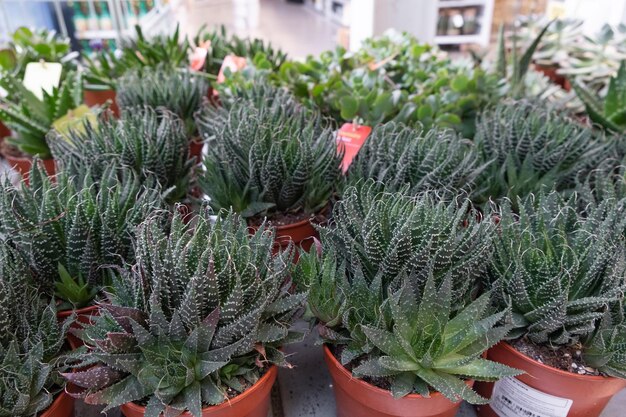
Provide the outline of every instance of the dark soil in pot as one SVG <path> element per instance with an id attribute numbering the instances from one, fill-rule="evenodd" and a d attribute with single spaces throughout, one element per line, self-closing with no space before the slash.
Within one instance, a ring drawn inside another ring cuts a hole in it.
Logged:
<path id="1" fill-rule="evenodd" d="M 342 366 L 328 347 L 324 346 L 324 357 L 333 381 L 333 388 L 335 395 L 337 407 L 337 417 L 455 417 L 461 402 L 452 402 L 436 391 L 428 398 L 415 394 L 411 394 L 400 399 L 394 399 L 389 391 L 375 386 L 353 376 L 351 372 Z M 473 381 L 467 381 L 467 385 L 472 385 Z"/>
<path id="2" fill-rule="evenodd" d="M 529 415 L 543 415 L 549 410 L 554 415 L 561 415 L 569 417 L 598 417 L 612 396 L 626 387 L 626 380 L 598 375 L 594 375 L 581 374 L 555 368 L 542 362 L 552 363 L 565 368 L 569 367 L 573 371 L 579 369 L 576 351 L 558 350 L 548 354 L 542 347 L 519 347 L 524 351 L 529 352 L 535 359 L 521 352 L 509 343 L 502 342 L 488 350 L 488 359 L 525 371 L 525 374 L 495 383 L 476 382 L 475 389 L 479 394 L 491 399 L 491 405 L 476 406 L 479 417 L 487 417 Z M 515 346 L 528 345 L 523 341 L 515 341 Z M 573 355 L 571 359 L 567 358 L 566 354 Z M 580 363 L 584 367 L 584 362 Z"/>

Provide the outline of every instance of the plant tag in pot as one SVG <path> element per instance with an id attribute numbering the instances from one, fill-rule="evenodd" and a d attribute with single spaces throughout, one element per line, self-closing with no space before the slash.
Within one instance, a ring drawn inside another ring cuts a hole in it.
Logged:
<path id="1" fill-rule="evenodd" d="M 58 87 L 61 78 L 62 68 L 62 64 L 41 61 L 28 63 L 26 67 L 23 82 L 24 86 L 36 96 L 39 100 L 43 100 L 43 93 L 44 91 L 51 95 L 54 88 Z"/>
<path id="2" fill-rule="evenodd" d="M 495 383 L 490 406 L 500 417 L 515 417 L 522 416 L 545 417 L 567 417 L 569 411 L 573 403 L 571 399 L 559 397 L 547 394 L 530 387 L 517 379 L 510 377 L 501 380 Z"/>
<path id="3" fill-rule="evenodd" d="M 342 162 L 342 169 L 344 173 L 347 171 L 352 161 L 373 129 L 369 126 L 361 125 L 357 125 L 350 123 L 346 123 L 338 130 L 337 141 L 337 148 L 338 152 L 344 151 L 344 156 Z"/>
<path id="4" fill-rule="evenodd" d="M 217 77 L 217 83 L 223 83 L 226 78 L 226 71 L 227 69 L 232 73 L 236 72 L 246 67 L 247 62 L 245 57 L 241 57 L 234 55 L 227 55 L 224 59 Z"/>

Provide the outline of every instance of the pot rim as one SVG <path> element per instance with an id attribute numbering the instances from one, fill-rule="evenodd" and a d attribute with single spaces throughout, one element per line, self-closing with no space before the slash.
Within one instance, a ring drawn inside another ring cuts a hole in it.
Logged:
<path id="1" fill-rule="evenodd" d="M 71 314 L 76 313 L 77 315 L 90 313 L 100 308 L 100 304 L 95 304 L 77 309 L 68 309 L 57 311 L 57 317 L 63 317 L 61 318 L 69 317 Z"/>
<path id="2" fill-rule="evenodd" d="M 355 382 L 356 383 L 365 390 L 375 392 L 376 394 L 391 395 L 391 391 L 377 387 L 356 377 L 343 366 L 332 353 L 326 343 L 323 346 L 325 357 L 330 360 L 334 366 L 338 369 L 340 373 L 349 378 L 351 382 Z M 460 399 L 456 402 L 449 399 L 438 391 L 433 391 L 428 398 L 415 393 L 409 394 L 397 400 L 405 400 L 403 399 L 415 400 L 419 399 L 424 400 L 432 399 L 434 397 L 443 397 L 447 399 L 452 403 L 456 404 L 456 403 L 464 400 Z M 465 380 L 466 384 L 473 382 L 473 380 Z"/>
<path id="3" fill-rule="evenodd" d="M 34 156 L 28 155 L 20 156 L 4 155 L 5 159 L 10 163 L 10 160 L 19 161 L 24 161 L 33 162 L 34 158 Z M 49 157 L 51 158 L 39 158 L 39 160 L 43 162 L 54 161 L 54 157 Z"/>
<path id="4" fill-rule="evenodd" d="M 275 378 L 278 372 L 276 365 L 272 365 L 264 375 L 251 387 L 234 398 L 217 405 L 202 408 L 202 411 L 211 410 L 220 411 L 229 408 L 233 405 L 246 399 L 254 391 L 258 390 L 261 385 L 264 385 L 267 380 Z M 145 411 L 145 407 L 134 403 L 133 401 L 120 405 L 121 408 L 126 408 L 138 412 Z M 181 416 L 183 417 L 190 416 L 187 410 Z"/>
<path id="5" fill-rule="evenodd" d="M 614 377 L 609 376 L 595 375 L 582 375 L 562 370 L 549 366 L 538 361 L 520 352 L 507 342 L 502 340 L 498 345 L 510 353 L 521 358 L 526 361 L 530 362 L 531 364 L 540 368 L 548 372 L 552 372 L 562 376 L 567 377 L 589 381 L 604 381 L 608 379 L 619 379 Z"/>

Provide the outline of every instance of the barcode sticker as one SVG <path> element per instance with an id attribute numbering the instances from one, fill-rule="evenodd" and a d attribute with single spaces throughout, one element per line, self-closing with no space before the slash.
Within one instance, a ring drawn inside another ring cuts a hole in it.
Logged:
<path id="1" fill-rule="evenodd" d="M 501 380 L 495 383 L 490 406 L 500 417 L 566 417 L 573 403 L 571 399 L 563 398 L 547 394 L 532 388 L 515 378 L 510 377 Z"/>

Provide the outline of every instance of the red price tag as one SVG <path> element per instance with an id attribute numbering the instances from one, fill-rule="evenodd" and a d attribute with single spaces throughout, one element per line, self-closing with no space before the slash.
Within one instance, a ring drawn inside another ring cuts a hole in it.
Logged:
<path id="1" fill-rule="evenodd" d="M 227 55 L 224 59 L 221 67 L 217 77 L 217 82 L 222 84 L 225 80 L 225 75 L 224 73 L 227 67 L 231 72 L 236 72 L 246 67 L 247 61 L 245 57 L 241 57 L 234 55 Z"/>
<path id="2" fill-rule="evenodd" d="M 337 146 L 338 152 L 344 151 L 344 154 L 342 162 L 342 169 L 344 173 L 347 171 L 350 165 L 372 130 L 371 126 L 366 126 L 362 125 L 358 126 L 351 123 L 346 123 L 338 130 L 337 141 Z"/>

